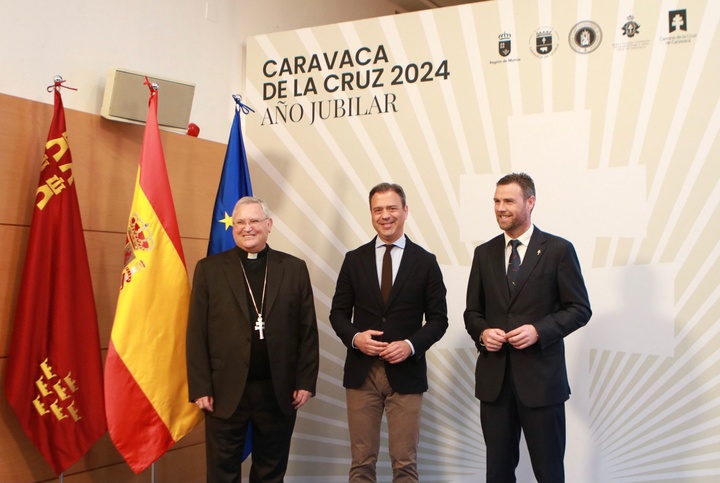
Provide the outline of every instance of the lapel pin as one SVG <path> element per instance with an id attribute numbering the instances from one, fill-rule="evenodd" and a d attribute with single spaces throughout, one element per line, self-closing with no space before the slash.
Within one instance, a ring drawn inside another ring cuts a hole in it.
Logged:
<path id="1" fill-rule="evenodd" d="M 538 250 L 537 253 L 538 257 L 541 253 L 541 250 Z"/>

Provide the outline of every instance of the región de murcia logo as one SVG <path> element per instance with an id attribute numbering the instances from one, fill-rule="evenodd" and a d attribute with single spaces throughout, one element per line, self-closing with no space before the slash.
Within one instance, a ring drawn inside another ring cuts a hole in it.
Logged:
<path id="1" fill-rule="evenodd" d="M 34 382 L 39 392 L 33 402 L 33 404 L 40 416 L 52 415 L 58 420 L 69 418 L 76 422 L 82 419 L 77 408 L 75 406 L 73 395 L 78 389 L 76 382 L 72 377 L 72 372 L 68 372 L 66 376 L 62 378 L 55 374 L 47 358 L 39 365 L 41 372 L 41 376 Z"/>
<path id="2" fill-rule="evenodd" d="M 147 265 L 138 257 L 138 252 L 148 251 L 152 250 L 154 246 L 154 242 L 152 234 L 149 229 L 149 225 L 143 221 L 137 213 L 133 213 L 130 218 L 127 230 L 125 253 L 125 266 L 122 273 L 121 291 L 125 284 L 131 282 L 134 274 L 140 270 L 144 269 Z"/>

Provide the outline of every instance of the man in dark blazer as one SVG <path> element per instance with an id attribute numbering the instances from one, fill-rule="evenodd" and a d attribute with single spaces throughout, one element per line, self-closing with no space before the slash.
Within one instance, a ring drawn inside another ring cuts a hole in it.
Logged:
<path id="1" fill-rule="evenodd" d="M 564 454 L 566 437 L 564 404 L 570 394 L 565 360 L 564 337 L 586 324 L 591 316 L 590 304 L 576 253 L 570 242 L 542 231 L 532 225 L 531 215 L 535 202 L 535 182 L 527 175 L 514 173 L 499 179 L 494 198 L 496 220 L 504 233 L 477 247 L 475 251 L 467 291 L 467 305 L 464 315 L 466 329 L 480 352 L 476 367 L 476 396 L 481 402 L 481 423 L 487 450 L 487 483 L 516 482 L 514 472 L 519 460 L 519 444 L 521 431 L 525 436 L 534 473 L 539 483 L 558 483 L 564 481 Z"/>
<path id="2" fill-rule="evenodd" d="M 258 198 L 244 197 L 238 201 L 233 212 L 233 234 L 237 247 L 200 260 L 195 268 L 187 331 L 187 358 L 189 398 L 205 411 L 207 478 L 209 482 L 239 482 L 242 457 L 248 423 L 253 424 L 251 482 L 282 482 L 287 466 L 291 438 L 298 409 L 314 394 L 319 366 L 318 332 L 311 283 L 305 262 L 291 255 L 271 249 L 266 243 L 273 224 L 267 206 Z"/>
<path id="3" fill-rule="evenodd" d="M 369 198 L 372 222 L 378 236 L 369 243 L 347 253 L 339 274 L 330 314 L 330 321 L 335 331 L 347 348 L 343 383 L 346 393 L 352 459 L 349 482 L 376 481 L 376 465 L 380 443 L 380 429 L 383 412 L 387 415 L 390 454 L 394 482 L 418 482 L 417 462 L 422 396 L 428 388 L 425 353 L 446 331 L 448 325 L 445 284 L 436 257 L 404 236 L 404 223 L 409 215 L 404 190 L 397 184 L 381 183 L 370 191 Z"/>

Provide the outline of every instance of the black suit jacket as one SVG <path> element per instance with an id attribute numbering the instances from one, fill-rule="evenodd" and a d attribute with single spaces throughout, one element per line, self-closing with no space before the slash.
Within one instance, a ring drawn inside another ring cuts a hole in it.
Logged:
<path id="1" fill-rule="evenodd" d="M 214 396 L 214 415 L 220 418 L 229 418 L 237 407 L 244 392 L 250 361 L 251 336 L 254 325 L 254 313 L 249 309 L 245 281 L 238 247 L 227 251 L 201 259 L 195 269 L 187 329 L 187 364 L 190 401 L 205 396 Z M 266 325 L 264 333 L 267 343 L 272 382 L 280 408 L 287 414 L 293 413 L 292 392 L 299 388 L 315 393 L 319 364 L 319 352 L 317 326 L 312 289 L 306 264 L 303 260 L 282 252 L 269 249 L 267 256 L 268 271 L 264 317 Z"/>
<path id="2" fill-rule="evenodd" d="M 357 333 L 370 329 L 385 331 L 382 338 L 386 342 L 408 339 L 413 345 L 416 353 L 399 364 L 384 363 L 388 380 L 394 391 L 407 394 L 422 393 L 428 389 L 425 353 L 445 332 L 448 326 L 446 296 L 446 290 L 436 257 L 408 239 L 387 305 L 383 303 L 377 273 L 375 239 L 371 242 L 347 253 L 339 274 L 330 314 L 330 321 L 335 331 L 347 348 L 343 382 L 345 388 L 359 388 L 367 377 L 373 358 L 352 347 L 352 339 Z"/>
<path id="3" fill-rule="evenodd" d="M 516 280 L 516 286 L 511 297 L 507 286 L 504 236 L 500 235 L 475 249 L 467 292 L 467 305 L 464 314 L 465 326 L 480 352 L 476 367 L 476 397 L 485 402 L 492 402 L 498 397 L 502 385 L 506 364 L 506 357 L 510 357 L 514 384 L 519 398 L 528 407 L 540 407 L 560 403 L 568 399 L 570 392 L 565 363 L 564 337 L 586 324 L 591 316 L 590 304 L 576 253 L 571 243 L 561 238 L 543 232 L 535 227 Z M 499 328 L 507 332 L 525 324 L 532 324 L 538 330 L 539 342 L 523 350 L 516 350 L 507 344 L 498 352 L 489 352 L 480 346 L 480 335 L 484 329 Z"/>

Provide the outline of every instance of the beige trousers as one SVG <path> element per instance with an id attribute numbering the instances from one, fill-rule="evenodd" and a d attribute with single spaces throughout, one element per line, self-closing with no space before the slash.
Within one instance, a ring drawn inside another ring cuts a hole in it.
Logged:
<path id="1" fill-rule="evenodd" d="M 384 362 L 378 359 L 373 365 L 363 385 L 356 389 L 346 389 L 348 420 L 352 458 L 352 463 L 349 475 L 349 483 L 376 482 L 376 466 L 380 445 L 380 432 L 383 413 L 386 412 L 389 437 L 389 453 L 392 466 L 394 483 L 418 482 L 417 459 L 417 449 L 419 441 L 420 423 L 423 394 L 400 394 L 393 391 L 387 379 Z"/>

